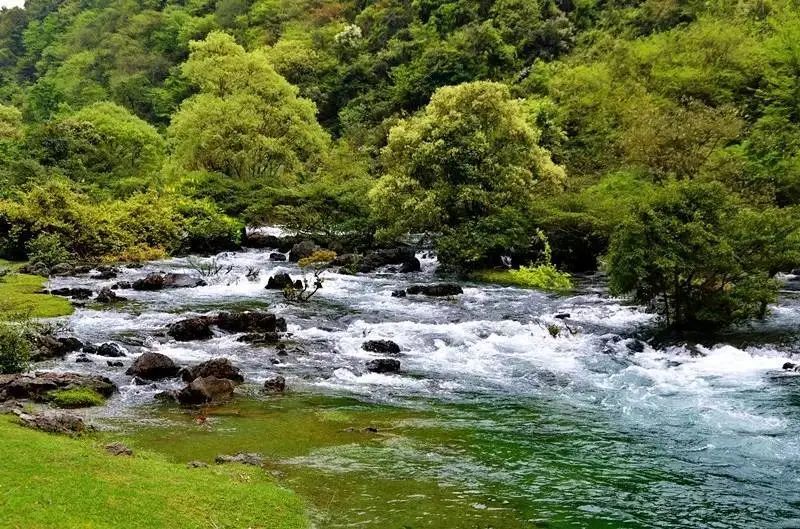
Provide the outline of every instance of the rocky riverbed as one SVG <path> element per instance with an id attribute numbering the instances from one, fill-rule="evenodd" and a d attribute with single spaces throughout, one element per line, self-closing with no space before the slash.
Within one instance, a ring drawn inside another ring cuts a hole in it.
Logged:
<path id="1" fill-rule="evenodd" d="M 115 385 L 107 405 L 90 413 L 91 422 L 126 432 L 134 441 L 180 460 L 212 459 L 218 453 L 259 452 L 288 484 L 310 498 L 321 513 L 321 527 L 630 527 L 791 527 L 800 517 L 800 417 L 797 412 L 800 376 L 783 365 L 798 362 L 797 336 L 800 305 L 788 289 L 767 322 L 723 336 L 709 337 L 691 343 L 653 340 L 652 315 L 608 297 L 600 279 L 584 278 L 575 294 L 563 296 L 473 283 L 448 284 L 434 275 L 437 263 L 431 255 L 375 257 L 376 266 L 325 272 L 323 289 L 308 303 L 288 303 L 277 288 L 267 288 L 271 278 L 303 279 L 303 272 L 289 259 L 291 247 L 270 247 L 271 238 L 256 249 L 218 255 L 212 260 L 199 258 L 173 259 L 107 273 L 94 270 L 78 276 L 54 278 L 49 286 L 63 293 L 78 292 L 76 313 L 59 321 L 60 337 L 77 339 L 35 366 L 40 371 L 73 372 Z M 177 403 L 214 403 L 214 408 L 184 408 Z"/>

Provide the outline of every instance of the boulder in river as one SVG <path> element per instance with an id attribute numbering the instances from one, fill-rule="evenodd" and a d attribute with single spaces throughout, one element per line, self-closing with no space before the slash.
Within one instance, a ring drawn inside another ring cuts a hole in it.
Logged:
<path id="1" fill-rule="evenodd" d="M 232 397 L 234 389 L 234 383 L 228 379 L 222 379 L 212 376 L 196 378 L 184 388 L 176 393 L 176 398 L 179 403 L 186 405 L 197 405 L 206 403 L 223 401 Z"/>
<path id="2" fill-rule="evenodd" d="M 391 296 L 394 297 L 399 298 L 403 298 L 407 297 L 407 293 L 405 289 L 397 289 L 392 291 Z"/>
<path id="3" fill-rule="evenodd" d="M 95 354 L 101 356 L 113 358 L 118 358 L 126 356 L 125 350 L 119 345 L 115 343 L 111 342 L 107 342 L 102 344 L 96 348 Z"/>
<path id="4" fill-rule="evenodd" d="M 289 288 L 302 289 L 303 285 L 302 280 L 293 280 L 288 273 L 280 273 L 269 278 L 268 282 L 265 288 L 272 290 L 282 290 Z"/>
<path id="5" fill-rule="evenodd" d="M 237 383 L 243 382 L 244 378 L 240 370 L 231 363 L 229 359 L 225 358 L 216 358 L 194 366 L 183 368 L 180 373 L 182 378 L 185 382 L 190 382 L 198 378 L 207 377 L 211 376 L 222 379 L 227 379 Z"/>
<path id="6" fill-rule="evenodd" d="M 208 284 L 203 280 L 187 274 L 169 273 L 164 275 L 157 273 L 150 273 L 145 278 L 134 281 L 131 286 L 134 290 L 145 291 L 156 291 L 164 289 L 181 288 L 189 288 L 201 286 Z"/>
<path id="7" fill-rule="evenodd" d="M 160 353 L 152 352 L 146 352 L 137 358 L 132 365 L 125 373 L 130 376 L 136 376 L 148 380 L 156 380 L 174 377 L 179 373 L 179 367 L 168 357 Z"/>
<path id="8" fill-rule="evenodd" d="M 399 345 L 392 341 L 388 340 L 370 340 L 362 344 L 363 350 L 380 354 L 391 355 L 399 355 L 401 351 Z"/>
<path id="9" fill-rule="evenodd" d="M 790 363 L 792 362 L 787 362 L 783 364 L 782 368 L 783 370 L 800 372 L 800 364 Z"/>
<path id="10" fill-rule="evenodd" d="M 117 389 L 115 385 L 110 379 L 101 376 L 72 373 L 38 372 L 33 374 L 0 375 L 0 401 L 11 399 L 28 399 L 36 401 L 45 401 L 49 392 L 57 390 L 65 390 L 86 388 L 95 391 L 105 397 L 110 397 Z"/>
<path id="11" fill-rule="evenodd" d="M 111 288 L 107 287 L 103 287 L 98 294 L 94 300 L 101 303 L 113 303 L 117 302 L 126 301 L 125 297 L 118 296 Z"/>
<path id="12" fill-rule="evenodd" d="M 463 293 L 462 287 L 456 284 L 446 283 L 441 284 L 425 285 L 415 285 L 410 287 L 406 290 L 407 294 L 412 295 L 420 294 L 431 297 L 443 297 L 459 295 Z"/>
<path id="13" fill-rule="evenodd" d="M 395 359 L 385 358 L 381 358 L 379 359 L 371 360 L 367 362 L 366 367 L 368 371 L 376 373 L 395 373 L 400 371 L 400 361 Z"/>
<path id="14" fill-rule="evenodd" d="M 267 379 L 264 384 L 264 391 L 268 393 L 281 393 L 285 391 L 286 385 L 286 381 L 284 377 L 279 375 L 275 376 Z"/>
<path id="15" fill-rule="evenodd" d="M 261 232 L 249 232 L 243 239 L 242 245 L 247 248 L 270 249 L 276 249 L 282 252 L 288 252 L 298 242 L 298 238 L 294 236 L 280 236 L 261 233 Z"/>
<path id="16" fill-rule="evenodd" d="M 82 342 L 76 338 L 72 337 L 55 337 L 49 334 L 38 335 L 34 340 L 35 349 L 32 355 L 32 360 L 37 361 L 62 357 L 69 353 L 77 351 L 83 348 Z"/>
<path id="17" fill-rule="evenodd" d="M 274 252 L 269 254 L 269 260 L 275 262 L 283 262 L 287 261 L 287 256 L 283 253 Z"/>
<path id="18" fill-rule="evenodd" d="M 115 269 L 111 268 L 107 268 L 102 270 L 97 273 L 90 276 L 90 279 L 97 280 L 104 280 L 113 279 L 117 277 L 118 273 Z"/>
<path id="19" fill-rule="evenodd" d="M 293 262 L 297 262 L 301 259 L 309 257 L 316 251 L 321 248 L 313 241 L 309 240 L 304 240 L 294 245 L 289 253 L 289 261 Z"/>
<path id="20" fill-rule="evenodd" d="M 73 299 L 84 300 L 92 298 L 93 292 L 91 289 L 79 287 L 71 288 L 66 287 L 50 290 L 50 294 L 64 297 L 68 297 Z"/>
<path id="21" fill-rule="evenodd" d="M 264 333 L 279 332 L 286 332 L 287 328 L 285 319 L 276 317 L 275 314 L 263 311 L 245 311 L 243 312 L 222 312 L 213 319 L 213 323 L 223 330 L 229 332 L 260 332 Z"/>
<path id="22" fill-rule="evenodd" d="M 170 324 L 167 329 L 167 334 L 178 341 L 188 341 L 209 339 L 213 337 L 213 333 L 210 327 L 211 321 L 208 317 L 201 316 L 183 320 Z"/>

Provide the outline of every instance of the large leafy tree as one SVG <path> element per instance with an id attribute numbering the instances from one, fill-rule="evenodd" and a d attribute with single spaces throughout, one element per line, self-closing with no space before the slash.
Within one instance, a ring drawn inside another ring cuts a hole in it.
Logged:
<path id="1" fill-rule="evenodd" d="M 541 194 L 559 188 L 565 179 L 564 170 L 552 162 L 549 153 L 538 144 L 539 132 L 526 118 L 525 106 L 513 97 L 505 85 L 491 82 L 475 82 L 441 89 L 434 94 L 429 105 L 419 115 L 403 121 L 391 130 L 383 158 L 387 172 L 372 192 L 373 210 L 383 227 L 383 235 L 396 235 L 408 231 L 441 231 L 445 233 L 444 245 L 454 248 L 446 238 L 460 238 L 481 229 L 474 224 L 494 224 L 501 215 L 506 221 L 494 226 L 500 231 L 488 230 L 497 234 L 512 232 L 519 243 L 519 221 L 527 207 Z M 463 245 L 450 256 L 467 265 L 479 263 L 492 246 L 508 246 L 510 241 L 504 238 L 496 243 L 486 240 L 483 252 L 465 254 Z"/>
<path id="2" fill-rule="evenodd" d="M 269 185 L 291 182 L 314 166 L 328 145 L 329 139 L 316 120 L 314 103 L 299 97 L 297 89 L 276 73 L 262 50 L 247 52 L 228 34 L 213 31 L 205 40 L 191 43 L 191 55 L 182 68 L 183 74 L 200 92 L 185 101 L 173 118 L 168 132 L 175 162 L 180 169 L 216 172 L 238 179 L 265 179 Z"/>
<path id="3" fill-rule="evenodd" d="M 163 160 L 165 143 L 156 129 L 120 106 L 109 102 L 98 102 L 76 112 L 60 115 L 34 130 L 27 141 L 31 150 L 43 165 L 56 167 L 76 181 L 84 181 L 119 190 L 130 185 L 136 187 L 140 181 L 144 182 L 159 171 Z"/>
<path id="4" fill-rule="evenodd" d="M 607 263 L 612 289 L 617 294 L 629 295 L 637 302 L 650 305 L 670 326 L 691 328 L 726 325 L 763 315 L 767 304 L 777 297 L 777 284 L 771 277 L 779 270 L 797 262 L 800 245 L 800 227 L 795 212 L 772 209 L 760 211 L 745 207 L 719 183 L 689 182 L 669 184 L 649 202 L 638 207 L 631 220 L 622 225 L 612 238 Z"/>

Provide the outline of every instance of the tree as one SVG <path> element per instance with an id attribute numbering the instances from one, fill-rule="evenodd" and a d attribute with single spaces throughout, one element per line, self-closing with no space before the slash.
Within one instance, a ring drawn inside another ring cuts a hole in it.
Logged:
<path id="1" fill-rule="evenodd" d="M 61 169 L 74 180 L 82 180 L 120 190 L 129 185 L 137 186 L 159 171 L 163 160 L 165 143 L 156 129 L 118 105 L 108 102 L 98 102 L 76 112 L 59 116 L 35 130 L 28 141 L 41 163 Z"/>
<path id="2" fill-rule="evenodd" d="M 517 233 L 520 226 L 510 218 L 518 218 L 539 194 L 559 188 L 565 178 L 564 170 L 553 163 L 548 152 L 538 145 L 539 133 L 526 119 L 523 103 L 513 100 L 506 85 L 489 82 L 474 82 L 437 90 L 426 109 L 415 117 L 402 121 L 391 130 L 383 155 L 383 164 L 387 171 L 371 193 L 374 214 L 383 228 L 382 235 L 391 236 L 410 231 L 443 231 L 447 247 L 454 246 L 447 238 L 468 235 L 462 232 L 472 223 L 493 224 L 491 218 L 501 215 L 510 221 L 494 228 Z M 480 263 L 487 254 L 468 256 L 457 250 L 452 257 L 454 264 L 460 254 L 467 259 L 462 263 L 468 266 Z"/>
<path id="3" fill-rule="evenodd" d="M 312 167 L 328 146 L 329 138 L 316 121 L 314 103 L 298 97 L 296 88 L 275 72 L 263 50 L 247 52 L 225 33 L 213 32 L 204 41 L 192 42 L 190 57 L 182 67 L 183 73 L 200 92 L 185 101 L 173 118 L 168 133 L 173 152 L 173 162 L 182 170 L 202 170 L 221 173 L 237 179 L 266 179 L 270 186 L 293 180 Z"/>
<path id="4" fill-rule="evenodd" d="M 652 200 L 635 211 L 632 219 L 621 226 L 612 238 L 606 263 L 609 273 L 612 292 L 621 295 L 629 295 L 637 302 L 647 304 L 665 319 L 667 325 L 680 328 L 691 328 L 727 325 L 763 315 L 765 306 L 777 297 L 777 285 L 771 276 L 779 269 L 796 259 L 798 248 L 798 223 L 789 216 L 778 216 L 773 212 L 763 213 L 746 209 L 719 183 L 682 182 L 669 184 Z M 776 235 L 764 232 L 771 231 L 778 228 Z"/>

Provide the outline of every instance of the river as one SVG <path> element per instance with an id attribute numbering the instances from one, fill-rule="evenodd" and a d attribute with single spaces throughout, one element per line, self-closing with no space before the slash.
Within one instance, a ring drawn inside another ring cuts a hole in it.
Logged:
<path id="1" fill-rule="evenodd" d="M 150 292 L 117 291 L 130 301 L 114 306 L 89 304 L 59 322 L 82 340 L 98 343 L 114 340 L 126 347 L 125 368 L 108 367 L 104 358 L 88 355 L 95 363 L 75 363 L 75 355 L 38 367 L 104 374 L 120 385 L 120 393 L 92 417 L 113 435 L 181 462 L 241 451 L 261 452 L 277 479 L 307 498 L 318 527 L 403 528 L 800 528 L 800 375 L 782 372 L 781 365 L 796 355 L 800 302 L 787 290 L 767 322 L 703 344 L 670 343 L 654 346 L 638 340 L 652 335 L 653 316 L 608 296 L 600 279 L 584 278 L 573 295 L 556 295 L 521 289 L 464 283 L 464 294 L 454 298 L 391 297 L 393 289 L 435 281 L 436 258 L 422 257 L 422 272 L 403 275 L 383 272 L 354 276 L 326 272 L 324 287 L 308 304 L 287 304 L 279 291 L 264 290 L 268 277 L 282 271 L 302 275 L 293 264 L 268 261 L 269 252 L 250 250 L 216 257 L 232 269 L 201 287 Z M 244 371 L 246 381 L 234 403 L 205 410 L 208 420 L 196 421 L 197 413 L 154 402 L 156 392 L 181 386 L 177 381 L 137 387 L 124 372 L 138 352 L 156 350 L 185 365 L 224 355 Z M 288 319 L 288 356 L 277 356 L 275 349 L 237 342 L 235 335 L 219 334 L 209 341 L 177 343 L 164 336 L 165 326 L 190 314 L 263 307 Z M 105 286 L 156 271 L 192 273 L 190 259 L 173 259 L 127 269 L 116 279 L 56 278 L 50 286 Z M 388 338 L 401 346 L 401 374 L 366 373 L 365 362 L 378 356 L 360 349 L 362 342 Z M 262 396 L 257 388 L 274 373 L 286 376 L 289 392 L 283 396 Z M 252 267 L 262 270 L 255 282 L 244 277 Z M 547 327 L 555 325 L 562 329 L 555 338 Z"/>

